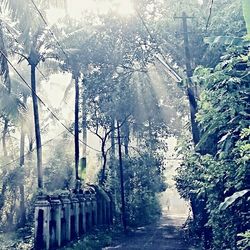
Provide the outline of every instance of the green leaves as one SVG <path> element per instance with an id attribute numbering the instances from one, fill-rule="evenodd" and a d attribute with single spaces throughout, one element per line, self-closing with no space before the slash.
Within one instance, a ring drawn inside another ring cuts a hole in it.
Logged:
<path id="1" fill-rule="evenodd" d="M 183 166 L 179 168 L 179 173 L 177 179 L 177 186 L 182 196 L 186 198 L 196 199 L 200 202 L 205 200 L 208 217 L 207 225 L 213 232 L 213 248 L 220 249 L 236 249 L 237 234 L 242 225 L 248 226 L 247 220 L 244 216 L 245 208 L 249 206 L 249 199 L 245 199 L 249 194 L 249 177 L 250 147 L 249 138 L 250 140 L 249 104 L 250 88 L 249 84 L 250 78 L 249 73 L 249 63 L 248 50 L 242 45 L 247 43 L 241 39 L 217 38 L 209 42 L 223 43 L 227 45 L 233 45 L 221 59 L 221 61 L 213 70 L 200 67 L 196 69 L 193 79 L 194 83 L 201 88 L 198 113 L 196 118 L 199 123 L 201 131 L 201 139 L 195 149 L 201 153 L 194 152 L 189 147 L 182 151 L 185 159 Z M 198 210 L 196 216 L 203 218 L 206 216 L 205 211 Z M 201 221 L 198 221 L 199 226 L 204 227 Z M 219 230 L 224 227 L 223 233 Z"/>
<path id="2" fill-rule="evenodd" d="M 250 192 L 250 189 L 245 189 L 247 190 L 244 190 L 236 192 L 232 195 L 224 199 L 226 200 L 220 204 L 219 209 L 221 210 L 225 210 L 232 205 L 239 199 L 244 197 L 244 196 Z"/>
<path id="3" fill-rule="evenodd" d="M 234 46 L 241 46 L 245 44 L 246 43 L 242 37 L 223 36 L 213 36 L 211 37 L 205 37 L 204 40 L 205 43 L 210 45 L 211 46 L 215 46 L 217 44 L 221 45 Z"/>

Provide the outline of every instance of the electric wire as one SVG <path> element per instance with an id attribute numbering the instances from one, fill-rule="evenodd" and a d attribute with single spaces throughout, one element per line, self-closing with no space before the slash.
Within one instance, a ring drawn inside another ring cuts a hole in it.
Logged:
<path id="1" fill-rule="evenodd" d="M 5 167 L 10 165 L 18 161 L 22 158 L 31 154 L 38 148 L 36 147 L 34 147 L 34 148 L 23 155 L 17 158 L 16 158 L 8 163 L 4 165 L 3 165 L 0 167 Z M 59 136 L 66 132 L 67 131 L 63 131 L 63 132 L 52 138 L 43 143 L 41 146 L 42 147 L 54 140 Z"/>
<path id="2" fill-rule="evenodd" d="M 57 44 L 65 56 L 67 60 L 68 59 L 68 55 L 65 51 L 60 43 L 56 37 L 54 33 L 49 27 L 49 25 L 45 18 L 35 3 L 34 0 L 31 0 L 32 3 L 35 9 L 38 13 L 44 23 L 47 27 L 50 33 L 55 40 Z"/>
<path id="3" fill-rule="evenodd" d="M 175 78 L 175 80 L 179 81 L 182 79 L 178 74 L 167 61 L 161 50 L 156 40 L 151 33 L 144 20 L 140 14 L 136 8 L 136 12 L 142 23 L 147 32 L 152 40 L 153 41 L 156 43 L 158 52 L 161 54 L 164 60 L 163 62 L 157 55 L 156 57 L 168 70 L 170 73 L 171 77 Z M 60 43 L 56 37 L 54 33 L 49 27 L 48 23 L 43 15 L 35 3 L 34 0 L 31 0 L 32 3 L 35 9 L 36 10 L 46 26 L 47 26 L 49 31 L 55 40 L 57 44 L 67 58 L 68 58 L 68 55 L 67 54 Z M 62 125 L 62 126 L 66 128 L 67 127 L 63 124 L 61 122 L 53 113 L 48 107 L 47 108 L 52 114 Z M 93 148 L 84 143 L 85 145 L 98 152 L 100 152 L 100 151 Z M 68 128 L 67 129 L 70 133 L 74 135 Z M 40 100 L 43 104 L 44 104 L 42 100 Z"/>
<path id="4" fill-rule="evenodd" d="M 148 27 L 145 21 L 137 9 L 135 9 L 136 12 L 144 27 L 146 31 L 150 37 L 152 41 L 156 43 L 157 50 L 160 55 L 162 56 L 163 60 L 157 55 L 155 55 L 156 59 L 167 69 L 171 77 L 177 82 L 182 80 L 182 78 L 170 64 L 168 63 L 166 58 L 162 52 L 160 47 L 157 41 L 153 36 Z"/>
<path id="5" fill-rule="evenodd" d="M 8 32 L 12 37 L 17 44 L 18 45 L 22 46 L 18 41 L 14 35 L 7 26 L 5 27 Z M 36 68 L 39 73 L 45 80 L 46 81 L 48 81 L 48 79 L 36 65 Z"/>
<path id="6" fill-rule="evenodd" d="M 161 63 L 166 67 L 169 72 L 171 77 L 174 78 L 175 81 L 181 81 L 182 79 L 181 75 L 180 77 L 179 75 L 167 61 L 160 48 L 156 40 L 151 33 L 144 20 L 137 9 L 136 8 L 136 12 L 142 23 L 147 32 L 152 40 L 153 41 L 156 43 L 158 52 L 160 53 L 164 60 L 163 62 L 158 56 L 155 56 L 158 60 Z M 31 0 L 31 1 L 39 15 L 43 21 L 46 26 L 49 26 L 46 20 L 41 12 L 37 6 L 34 2 L 34 0 Z M 63 48 L 60 43 L 55 36 L 53 32 L 50 28 L 48 28 L 51 34 L 54 38 L 56 42 L 64 54 L 65 54 L 66 58 L 68 58 L 68 56 L 67 54 Z"/>
<path id="7" fill-rule="evenodd" d="M 32 92 L 44 106 L 52 115 L 71 135 L 75 136 L 73 132 L 61 121 L 58 117 L 48 106 L 37 94 L 31 87 L 23 77 L 18 71 L 15 67 L 10 61 L 4 53 L 0 50 L 0 52 L 5 58 L 16 73 L 21 79 L 25 84 Z M 80 142 L 85 145 L 89 148 L 97 152 L 101 152 L 101 151 L 94 148 L 86 143 L 80 139 L 79 140 Z"/>

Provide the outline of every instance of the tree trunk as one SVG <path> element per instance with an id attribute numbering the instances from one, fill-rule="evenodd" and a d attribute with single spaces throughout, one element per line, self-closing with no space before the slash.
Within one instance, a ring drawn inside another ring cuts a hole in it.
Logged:
<path id="1" fill-rule="evenodd" d="M 193 88 L 189 87 L 187 90 L 188 97 L 190 109 L 190 113 L 191 125 L 193 139 L 194 145 L 197 145 L 200 139 L 200 133 L 197 121 L 196 120 L 196 115 L 198 111 L 197 102 L 194 92 Z"/>
<path id="2" fill-rule="evenodd" d="M 74 74 L 76 75 L 73 76 L 75 80 L 75 119 L 74 130 L 75 138 L 74 136 L 75 148 L 75 172 L 76 180 L 79 180 L 79 170 L 78 172 L 79 164 L 79 80 L 78 75 Z"/>
<path id="3" fill-rule="evenodd" d="M 121 141 L 120 130 L 119 123 L 117 120 L 117 124 L 118 140 L 118 145 L 119 151 L 118 149 L 119 154 L 119 158 L 120 174 L 120 180 L 121 192 L 122 210 L 122 222 L 124 230 L 125 232 L 126 230 L 127 225 L 126 220 L 126 215 L 125 200 L 124 183 L 123 163 L 122 160 L 122 148 Z"/>
<path id="4" fill-rule="evenodd" d="M 111 135 L 111 165 L 115 159 L 115 121 L 116 120 L 112 119 L 111 126 L 111 132 L 112 130 Z"/>
<path id="5" fill-rule="evenodd" d="M 41 140 L 40 127 L 39 118 L 38 99 L 36 93 L 36 78 L 35 74 L 36 64 L 31 63 L 31 83 L 32 91 L 33 109 L 34 117 L 35 131 L 36 145 L 37 159 L 37 163 L 38 183 L 38 188 L 42 189 L 43 187 L 43 178 L 42 159 L 42 149 Z"/>
<path id="6" fill-rule="evenodd" d="M 124 151 L 126 156 L 130 155 L 129 154 L 129 133 L 130 135 L 129 130 L 129 125 L 127 120 L 126 119 L 124 126 Z"/>
<path id="7" fill-rule="evenodd" d="M 105 148 L 106 140 L 103 140 L 102 143 L 101 149 L 103 161 L 102 172 L 101 180 L 101 184 L 103 184 L 106 178 L 105 172 L 106 172 L 107 156 L 105 150 Z"/>
<path id="8" fill-rule="evenodd" d="M 4 118 L 4 122 L 3 135 L 2 139 L 3 153 L 5 157 L 8 155 L 6 141 L 6 137 L 8 130 L 8 119 L 6 118 Z"/>
<path id="9" fill-rule="evenodd" d="M 2 210 L 5 204 L 5 197 L 6 199 L 5 195 L 7 190 L 7 183 L 4 179 L 2 186 L 0 197 L 0 214 L 2 214 Z M 4 171 L 4 176 L 6 173 L 6 171 Z"/>
<path id="10" fill-rule="evenodd" d="M 25 201 L 24 183 L 24 175 L 23 177 L 19 188 L 20 190 L 20 226 L 23 227 L 26 221 Z M 22 168 L 24 167 L 25 158 L 24 154 L 25 142 L 25 138 L 24 125 L 22 122 L 21 127 L 20 145 L 20 159 L 19 163 L 21 169 Z M 26 106 L 26 102 L 27 98 L 25 96 L 24 98 L 24 103 Z"/>
<path id="11" fill-rule="evenodd" d="M 152 121 L 150 117 L 149 120 L 149 125 L 148 129 L 149 137 L 149 142 L 150 156 L 152 156 L 153 152 L 153 143 L 154 145 L 153 141 L 154 139 L 152 131 Z"/>
<path id="12" fill-rule="evenodd" d="M 82 95 L 82 139 L 84 144 L 82 146 L 82 156 L 80 164 L 81 173 L 81 177 L 83 180 L 84 176 L 82 174 L 86 168 L 87 166 L 87 130 L 87 120 L 86 103 L 86 95 L 85 90 L 86 88 L 83 80 Z"/>

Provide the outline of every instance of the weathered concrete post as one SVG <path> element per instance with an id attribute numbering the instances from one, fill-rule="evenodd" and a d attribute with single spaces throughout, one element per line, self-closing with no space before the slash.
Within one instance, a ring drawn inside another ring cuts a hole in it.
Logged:
<path id="1" fill-rule="evenodd" d="M 71 216 L 70 212 L 71 206 L 71 202 L 69 198 L 69 194 L 65 193 L 63 194 L 60 195 L 60 196 L 62 204 L 62 220 L 63 222 L 61 223 L 62 227 L 62 242 L 65 243 L 69 241 L 70 241 L 71 236 L 70 223 Z"/>
<path id="2" fill-rule="evenodd" d="M 97 225 L 98 221 L 97 223 L 97 199 L 95 195 L 94 194 L 91 201 L 92 205 L 91 204 L 92 208 L 92 218 L 93 216 L 92 221 L 93 225 Z"/>
<path id="3" fill-rule="evenodd" d="M 74 195 L 71 200 L 72 204 L 71 217 L 72 222 L 71 220 L 71 238 L 74 238 L 79 236 L 79 201 L 76 196 L 77 195 Z"/>
<path id="4" fill-rule="evenodd" d="M 107 193 L 108 199 L 108 212 L 109 210 L 108 215 L 108 224 L 111 225 L 113 224 L 113 214 L 114 206 L 111 194 L 109 193 Z"/>
<path id="5" fill-rule="evenodd" d="M 46 195 L 39 195 L 37 198 L 35 205 L 35 249 L 44 249 L 48 250 L 50 247 L 50 233 L 49 229 L 50 215 L 50 211 L 51 207 Z"/>
<path id="6" fill-rule="evenodd" d="M 92 226 L 92 209 L 91 198 L 89 194 L 88 195 L 87 193 L 85 202 L 86 210 L 86 218 L 87 230 L 90 230 Z"/>
<path id="7" fill-rule="evenodd" d="M 107 214 L 106 218 L 107 216 L 106 222 L 109 226 L 110 224 L 110 214 L 111 206 L 110 208 L 111 203 L 110 205 L 110 201 L 109 199 L 106 203 L 107 209 Z"/>
<path id="8" fill-rule="evenodd" d="M 77 194 L 77 197 L 79 201 L 79 233 L 82 234 L 86 232 L 86 217 L 85 212 L 86 214 L 85 202 L 85 198 L 83 193 L 79 193 L 81 194 Z"/>
<path id="9" fill-rule="evenodd" d="M 51 213 L 51 221 L 52 221 L 56 224 L 52 226 L 52 231 L 54 232 L 50 232 L 54 235 L 55 238 L 53 240 L 55 241 L 51 244 L 56 247 L 60 247 L 61 245 L 61 212 L 62 204 L 58 196 L 51 196 L 51 202 L 50 200 L 51 206 L 51 207 L 53 210 L 53 216 Z"/>
<path id="10" fill-rule="evenodd" d="M 103 224 L 106 224 L 107 222 L 107 203 L 105 199 L 103 199 Z"/>
<path id="11" fill-rule="evenodd" d="M 97 202 L 98 216 L 98 225 L 101 225 L 103 222 L 103 203 L 101 198 L 99 196 Z"/>

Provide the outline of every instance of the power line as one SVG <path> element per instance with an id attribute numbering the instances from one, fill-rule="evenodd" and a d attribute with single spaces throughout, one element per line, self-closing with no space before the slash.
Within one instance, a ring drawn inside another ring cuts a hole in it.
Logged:
<path id="1" fill-rule="evenodd" d="M 17 158 L 6 164 L 0 167 L 5 167 L 10 165 L 16 162 L 21 159 L 21 158 L 29 155 L 33 153 L 37 147 L 34 148 L 26 153 L 20 157 Z M 59 136 L 63 134 L 65 131 L 61 133 L 57 135 L 57 136 L 50 139 L 41 145 L 41 147 L 42 147 L 49 143 L 55 139 Z"/>
<path id="2" fill-rule="evenodd" d="M 32 3 L 35 9 L 36 10 L 43 21 L 44 23 L 47 27 L 50 33 L 55 40 L 57 44 L 65 56 L 67 58 L 68 58 L 68 54 L 67 54 L 58 40 L 55 35 L 53 31 L 50 29 L 48 24 L 45 18 L 37 6 L 33 0 L 31 0 Z"/>
<path id="3" fill-rule="evenodd" d="M 58 117 L 46 104 L 36 93 L 30 86 L 27 82 L 18 71 L 15 67 L 10 61 L 4 53 L 0 50 L 1 53 L 5 58 L 13 69 L 25 84 L 32 92 L 44 106 L 52 115 L 71 135 L 75 136 L 73 132 L 61 121 Z M 90 146 L 86 143 L 80 139 L 79 140 L 80 142 L 85 145 L 89 148 L 97 152 L 101 152 L 101 151 L 94 148 Z"/>
<path id="4" fill-rule="evenodd" d="M 7 26 L 5 27 L 8 32 L 12 37 L 17 44 L 18 45 L 22 46 L 18 41 L 14 35 Z M 38 71 L 43 78 L 47 81 L 48 81 L 47 77 L 42 73 L 40 69 L 36 66 L 37 71 Z M 18 55 L 23 56 L 21 54 Z"/>
<path id="5" fill-rule="evenodd" d="M 143 25 L 145 29 L 149 35 L 152 41 L 156 43 L 157 51 L 162 57 L 165 60 L 163 60 L 157 55 L 155 55 L 156 59 L 164 66 L 165 66 L 169 73 L 172 78 L 176 81 L 181 81 L 182 79 L 182 78 L 176 71 L 167 61 L 163 53 L 162 52 L 160 47 L 157 41 L 153 36 L 148 27 L 145 21 L 137 9 L 136 8 L 136 12 Z"/>

